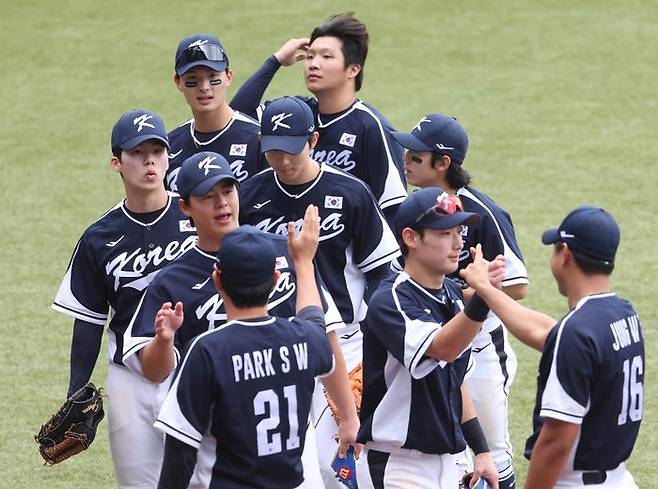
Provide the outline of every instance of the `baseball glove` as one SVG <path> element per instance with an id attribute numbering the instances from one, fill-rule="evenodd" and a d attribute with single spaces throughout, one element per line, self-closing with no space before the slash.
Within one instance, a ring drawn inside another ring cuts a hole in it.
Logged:
<path id="1" fill-rule="evenodd" d="M 362 363 L 359 363 L 348 375 L 351 389 L 358 414 L 360 413 L 362 394 L 363 374 Z M 334 402 L 325 389 L 325 394 L 329 406 L 338 425 L 340 422 L 340 414 Z"/>
<path id="2" fill-rule="evenodd" d="M 474 484 L 475 485 L 471 486 L 473 476 L 473 472 L 468 472 L 463 476 L 459 486 L 462 489 L 490 489 L 491 487 L 487 480 L 483 478 L 479 478 Z"/>
<path id="3" fill-rule="evenodd" d="M 39 445 L 39 451 L 44 460 L 44 465 L 53 465 L 59 463 L 89 447 L 95 437 L 98 425 L 104 416 L 102 397 L 102 389 L 97 389 L 92 383 L 88 383 L 72 395 L 48 421 L 42 427 L 34 438 Z"/>

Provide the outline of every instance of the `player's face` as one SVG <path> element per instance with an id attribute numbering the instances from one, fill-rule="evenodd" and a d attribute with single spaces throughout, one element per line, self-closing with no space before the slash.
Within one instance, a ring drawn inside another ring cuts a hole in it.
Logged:
<path id="1" fill-rule="evenodd" d="M 175 76 L 175 82 L 179 90 L 184 94 L 185 98 L 193 113 L 203 113 L 212 112 L 223 106 L 226 102 L 226 89 L 230 84 L 232 80 L 232 74 L 231 70 L 219 72 L 213 71 L 205 67 L 195 67 L 184 74 L 180 76 Z"/>
<path id="2" fill-rule="evenodd" d="M 222 236 L 238 227 L 239 202 L 237 189 L 233 183 L 221 182 L 216 185 L 206 194 L 202 196 L 189 196 L 189 206 L 182 202 L 181 207 L 182 211 L 193 219 L 201 245 L 203 246 L 202 242 L 218 243 Z"/>
<path id="3" fill-rule="evenodd" d="M 316 38 L 308 48 L 304 64 L 304 72 L 307 89 L 315 94 L 342 87 L 346 84 L 352 82 L 361 68 L 356 65 L 350 65 L 345 68 L 345 60 L 342 50 L 342 41 L 336 37 L 328 36 Z"/>
<path id="4" fill-rule="evenodd" d="M 407 182 L 415 186 L 422 188 L 433 186 L 437 186 L 437 179 L 438 173 L 437 168 L 433 167 L 431 163 L 432 157 L 432 152 L 420 152 L 412 150 L 406 150 L 404 157 L 404 171 Z"/>
<path id="5" fill-rule="evenodd" d="M 151 191 L 159 188 L 163 186 L 164 176 L 169 164 L 167 151 L 165 146 L 161 142 L 153 140 L 148 140 L 127 151 L 123 150 L 120 159 L 113 157 L 111 163 L 114 170 L 120 173 L 127 190 L 138 191 Z"/>
<path id="6" fill-rule="evenodd" d="M 315 176 L 309 155 L 309 147 L 307 143 L 301 153 L 294 155 L 289 154 L 283 151 L 275 150 L 265 152 L 266 158 L 269 164 L 276 173 L 278 178 L 285 184 L 294 185 L 302 184 L 312 180 Z"/>
<path id="7" fill-rule="evenodd" d="M 549 261 L 549 265 L 552 273 L 556 281 L 560 294 L 566 297 L 565 283 L 563 271 L 564 256 L 563 254 L 567 251 L 564 249 L 564 245 L 554 245 L 552 248 L 552 252 Z"/>
<path id="8" fill-rule="evenodd" d="M 425 229 L 423 236 L 418 241 L 414 256 L 418 260 L 423 264 L 426 269 L 434 273 L 446 275 L 457 271 L 460 253 L 463 246 L 462 235 L 462 226 L 457 226 L 451 229 L 443 230 Z"/>

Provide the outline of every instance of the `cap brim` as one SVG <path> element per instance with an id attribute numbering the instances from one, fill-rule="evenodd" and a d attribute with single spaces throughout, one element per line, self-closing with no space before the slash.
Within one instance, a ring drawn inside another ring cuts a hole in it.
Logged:
<path id="1" fill-rule="evenodd" d="M 550 229 L 545 231 L 542 235 L 541 239 L 543 244 L 546 245 L 553 244 L 561 240 L 560 234 L 558 228 L 553 228 L 555 229 Z"/>
<path id="2" fill-rule="evenodd" d="M 120 145 L 120 149 L 128 151 L 134 148 L 145 141 L 150 140 L 155 140 L 163 143 L 167 149 L 170 149 L 168 141 L 165 137 L 160 136 L 152 134 L 142 134 L 125 142 Z"/>
<path id="3" fill-rule="evenodd" d="M 214 71 L 219 72 L 223 71 L 227 68 L 228 64 L 224 61 L 215 61 L 203 60 L 199 60 L 176 68 L 175 70 L 178 75 L 181 76 L 186 73 L 193 68 L 199 66 L 203 66 L 208 68 Z"/>
<path id="4" fill-rule="evenodd" d="M 433 151 L 433 148 L 425 144 L 413 135 L 410 133 L 396 131 L 391 133 L 392 137 L 405 148 L 417 151 L 429 152 Z"/>
<path id="5" fill-rule="evenodd" d="M 420 227 L 439 230 L 446 230 L 461 225 L 468 225 L 470 226 L 475 225 L 479 222 L 480 218 L 478 214 L 467 212 L 457 212 L 453 214 L 444 216 L 436 216 L 420 223 L 419 224 Z"/>
<path id="6" fill-rule="evenodd" d="M 262 153 L 274 150 L 283 151 L 289 154 L 295 155 L 301 153 L 305 145 L 308 140 L 308 136 L 281 136 L 261 135 L 261 147 L 260 149 Z"/>
<path id="7" fill-rule="evenodd" d="M 236 184 L 239 182 L 234 176 L 230 175 L 218 175 L 207 179 L 200 183 L 189 192 L 189 195 L 198 196 L 202 196 L 206 194 L 216 185 L 221 182 L 232 182 Z"/>

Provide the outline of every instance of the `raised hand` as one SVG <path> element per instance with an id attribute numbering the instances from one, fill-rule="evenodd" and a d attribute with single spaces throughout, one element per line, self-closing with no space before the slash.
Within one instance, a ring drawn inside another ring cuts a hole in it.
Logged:
<path id="1" fill-rule="evenodd" d="M 295 263 L 299 263 L 308 261 L 310 263 L 314 258 L 319 242 L 319 223 L 320 221 L 318 208 L 314 205 L 309 205 L 306 210 L 301 231 L 299 235 L 296 234 L 294 222 L 288 222 L 288 244 L 289 254 Z"/>
<path id="2" fill-rule="evenodd" d="M 166 341 L 171 341 L 174 337 L 176 332 L 182 324 L 184 318 L 183 309 L 183 304 L 178 301 L 173 309 L 171 302 L 165 302 L 156 315 L 155 322 L 155 333 L 157 338 Z"/>
<path id="3" fill-rule="evenodd" d="M 282 66 L 290 66 L 302 60 L 306 57 L 306 50 L 308 49 L 310 40 L 309 38 L 293 38 L 284 43 L 274 54 L 274 55 Z"/>
<path id="4" fill-rule="evenodd" d="M 489 262 L 489 278 L 490 282 L 493 286 L 500 289 L 502 285 L 502 281 L 505 277 L 505 259 L 503 255 L 497 255 L 493 261 Z"/>
<path id="5" fill-rule="evenodd" d="M 482 251 L 481 244 L 477 244 L 475 248 L 471 248 L 471 252 L 473 256 L 473 262 L 459 272 L 460 276 L 467 282 L 469 286 L 476 290 L 490 285 L 489 269 L 490 263 L 484 259 Z"/>

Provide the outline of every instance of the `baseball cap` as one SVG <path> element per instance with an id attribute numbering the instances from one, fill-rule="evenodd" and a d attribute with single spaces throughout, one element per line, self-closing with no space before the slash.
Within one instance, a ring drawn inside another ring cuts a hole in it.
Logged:
<path id="1" fill-rule="evenodd" d="M 230 181 L 237 184 L 238 182 L 233 173 L 228 162 L 224 157 L 217 153 L 209 152 L 200 152 L 186 159 L 182 164 L 178 174 L 177 185 L 180 196 L 186 198 L 191 195 L 198 196 L 202 196 L 209 192 L 217 183 L 224 181 Z"/>
<path id="2" fill-rule="evenodd" d="M 184 74 L 192 68 L 196 66 L 204 66 L 218 72 L 224 71 L 227 67 L 229 62 L 226 50 L 217 37 L 210 34 L 200 33 L 196 33 L 182 39 L 179 43 L 176 54 L 175 63 L 175 71 L 179 76 Z"/>
<path id="3" fill-rule="evenodd" d="M 245 286 L 262 284 L 272 279 L 275 269 L 277 254 L 270 235 L 251 226 L 244 225 L 228 233 L 224 238 L 220 249 L 217 254 L 217 267 L 221 272 L 223 281 Z"/>
<path id="4" fill-rule="evenodd" d="M 163 122 L 159 115 L 153 112 L 144 109 L 136 108 L 123 114 L 115 124 L 112 130 L 111 137 L 111 147 L 113 151 L 117 149 L 126 150 L 131 150 L 146 140 L 154 139 L 160 141 L 169 149 L 169 144 L 166 130 Z"/>
<path id="5" fill-rule="evenodd" d="M 437 113 L 433 113 L 425 116 L 419 121 L 409 133 L 396 131 L 391 133 L 394 139 L 404 147 L 412 150 L 425 152 L 429 151 L 448 156 L 454 161 L 460 164 L 464 161 L 468 147 L 468 136 L 465 130 L 454 117 Z"/>
<path id="6" fill-rule="evenodd" d="M 407 227 L 416 228 L 425 228 L 441 230 L 449 229 L 459 225 L 476 225 L 479 221 L 479 215 L 477 214 L 463 211 L 458 197 L 449 195 L 438 187 L 427 187 L 411 193 L 400 205 L 396 217 L 397 236 L 400 237 L 403 229 Z"/>
<path id="7" fill-rule="evenodd" d="M 601 208 L 584 204 L 570 212 L 564 219 L 558 228 L 546 230 L 542 235 L 542 242 L 546 245 L 561 242 L 567 243 L 570 250 L 605 265 L 613 265 L 620 238 L 620 230 L 618 224 L 608 212 Z"/>
<path id="8" fill-rule="evenodd" d="M 315 128 L 314 117 L 310 107 L 303 101 L 296 97 L 284 97 L 275 100 L 268 104 L 261 117 L 261 152 L 273 150 L 278 150 L 295 155 L 301 152 Z"/>

